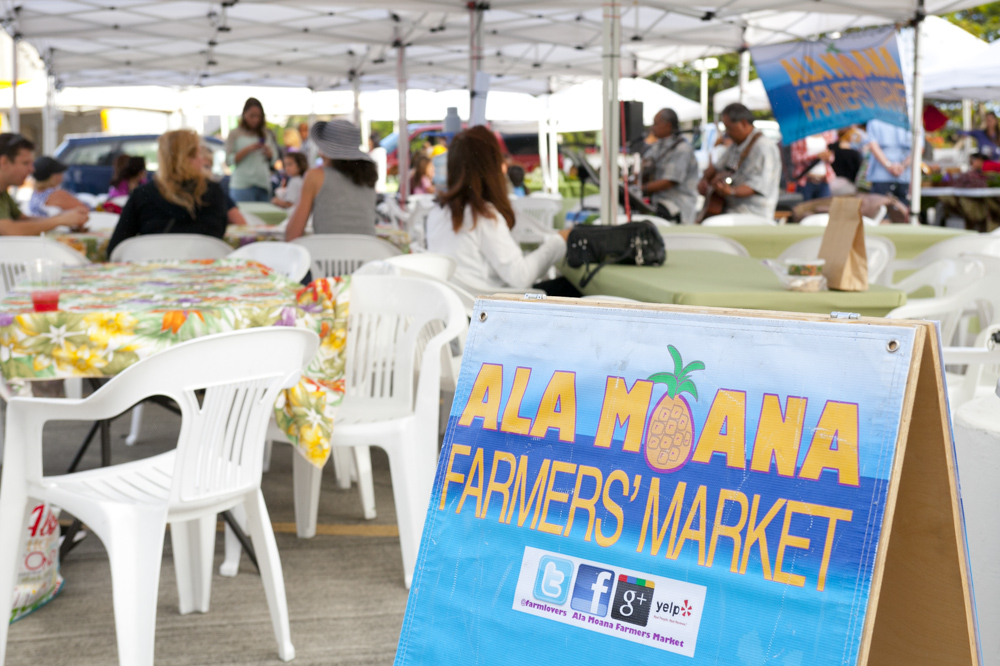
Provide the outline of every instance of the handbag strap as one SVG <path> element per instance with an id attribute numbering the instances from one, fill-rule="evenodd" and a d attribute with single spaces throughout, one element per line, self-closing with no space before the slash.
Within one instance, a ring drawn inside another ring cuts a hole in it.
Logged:
<path id="1" fill-rule="evenodd" d="M 597 273 L 605 266 L 612 264 L 622 263 L 635 256 L 636 250 L 636 246 L 632 244 L 627 252 L 613 260 L 605 258 L 591 271 L 589 263 L 585 265 L 585 269 L 579 285 L 580 289 L 585 288 Z"/>

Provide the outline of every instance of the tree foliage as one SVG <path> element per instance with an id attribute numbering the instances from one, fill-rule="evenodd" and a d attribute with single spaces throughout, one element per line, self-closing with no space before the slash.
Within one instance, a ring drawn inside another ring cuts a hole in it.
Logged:
<path id="1" fill-rule="evenodd" d="M 700 87 L 701 73 L 695 69 L 690 63 L 665 69 L 650 77 L 654 81 L 683 96 L 693 100 L 700 100 Z M 718 69 L 708 71 L 709 114 L 711 118 L 716 111 L 712 107 L 712 99 L 715 93 L 739 85 L 740 56 L 736 53 L 717 56 L 719 63 Z M 750 79 L 756 78 L 756 70 L 751 62 L 750 73 Z"/>
<path id="2" fill-rule="evenodd" d="M 1000 38 L 1000 4 L 996 2 L 952 13 L 944 16 L 946 19 L 984 41 L 991 42 Z"/>

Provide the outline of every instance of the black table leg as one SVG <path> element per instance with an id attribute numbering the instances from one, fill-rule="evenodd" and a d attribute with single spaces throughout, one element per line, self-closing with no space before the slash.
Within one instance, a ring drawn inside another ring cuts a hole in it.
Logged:
<path id="1" fill-rule="evenodd" d="M 220 514 L 225 522 L 230 527 L 254 566 L 259 572 L 259 568 L 254 549 L 249 539 L 245 533 L 232 515 L 231 511 L 227 510 Z"/>

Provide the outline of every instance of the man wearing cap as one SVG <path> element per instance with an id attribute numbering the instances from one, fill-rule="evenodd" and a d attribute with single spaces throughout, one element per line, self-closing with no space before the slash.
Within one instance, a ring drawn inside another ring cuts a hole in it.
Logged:
<path id="1" fill-rule="evenodd" d="M 67 166 L 52 157 L 42 156 L 34 161 L 34 189 L 28 205 L 28 214 L 35 217 L 51 217 L 48 208 L 57 208 L 63 210 L 70 210 L 76 208 L 82 208 L 86 211 L 90 208 L 61 187 Z"/>
<path id="2" fill-rule="evenodd" d="M 369 155 L 360 150 L 361 137 L 359 128 L 346 120 L 333 120 L 328 122 L 317 122 L 311 127 L 310 136 L 323 160 L 323 166 L 310 169 L 305 176 L 299 201 L 287 223 L 285 240 L 290 241 L 303 235 L 307 219 L 312 215 L 314 233 L 319 234 L 352 234 L 375 235 L 376 182 L 378 175 L 375 163 Z"/>
<path id="3" fill-rule="evenodd" d="M 23 136 L 11 133 L 1 133 L 0 138 L 0 235 L 28 236 L 41 234 L 62 225 L 78 230 L 83 227 L 89 217 L 86 208 L 74 208 L 56 216 L 45 218 L 24 216 L 8 191 L 10 187 L 19 187 L 34 170 L 33 157 L 34 144 Z"/>

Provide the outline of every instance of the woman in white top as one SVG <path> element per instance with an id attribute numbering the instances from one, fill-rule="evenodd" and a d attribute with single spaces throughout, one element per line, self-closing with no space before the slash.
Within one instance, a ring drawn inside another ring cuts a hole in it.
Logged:
<path id="1" fill-rule="evenodd" d="M 495 136 L 483 126 L 477 126 L 455 135 L 448 151 L 447 190 L 439 195 L 438 204 L 426 218 L 428 251 L 449 255 L 456 261 L 455 280 L 475 292 L 484 293 L 499 287 L 529 288 L 536 284 L 552 265 L 565 255 L 568 229 L 547 238 L 538 249 L 525 257 L 510 232 L 515 222 L 503 169 L 503 157 Z M 552 295 L 580 295 L 564 278 L 536 285 Z"/>

